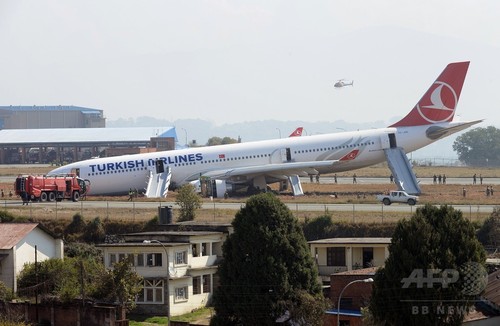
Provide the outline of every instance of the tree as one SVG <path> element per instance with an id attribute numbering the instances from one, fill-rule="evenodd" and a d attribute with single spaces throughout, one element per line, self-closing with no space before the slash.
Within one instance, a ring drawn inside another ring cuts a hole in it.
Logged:
<path id="1" fill-rule="evenodd" d="M 500 245 L 500 208 L 495 207 L 491 215 L 484 222 L 482 226 L 479 230 L 477 235 L 479 240 L 484 246 L 497 247 Z"/>
<path id="2" fill-rule="evenodd" d="M 99 261 L 91 258 L 72 258 L 68 257 L 63 260 L 57 258 L 53 258 L 37 263 L 37 272 L 35 269 L 35 263 L 26 264 L 20 274 L 18 282 L 19 288 L 19 292 L 29 294 L 29 292 L 33 293 L 38 286 L 43 297 L 48 298 L 52 297 L 64 302 L 68 302 L 78 297 L 87 297 L 96 298 L 96 294 L 99 290 L 101 286 L 97 281 L 105 271 L 103 264 Z"/>
<path id="3" fill-rule="evenodd" d="M 449 206 L 434 207 L 430 204 L 418 209 L 411 219 L 400 221 L 395 229 L 389 249 L 389 255 L 384 267 L 376 272 L 372 296 L 369 308 L 375 321 L 389 325 L 405 325 L 410 319 L 413 325 L 460 325 L 468 308 L 484 288 L 485 284 L 486 271 L 483 266 L 485 261 L 484 249 L 476 237 L 473 225 L 463 217 L 461 212 Z"/>
<path id="4" fill-rule="evenodd" d="M 14 296 L 12 290 L 6 287 L 4 283 L 0 281 L 0 302 L 3 302 L 12 300 Z"/>
<path id="5" fill-rule="evenodd" d="M 309 241 L 327 238 L 328 233 L 331 232 L 334 225 L 332 219 L 331 215 L 322 215 L 324 216 L 319 216 L 310 220 L 306 220 L 303 227 L 303 231 L 306 238 Z"/>
<path id="6" fill-rule="evenodd" d="M 178 189 L 176 198 L 176 202 L 180 207 L 180 214 L 179 221 L 190 221 L 195 219 L 196 213 L 196 209 L 202 208 L 202 202 L 200 197 L 196 192 L 195 194 L 195 189 L 193 185 L 189 184 L 185 184 Z"/>
<path id="7" fill-rule="evenodd" d="M 299 224 L 297 220 L 286 206 L 269 192 L 249 197 L 245 206 L 238 211 L 233 222 L 234 232 L 228 237 L 223 246 L 223 261 L 219 267 L 220 285 L 214 292 L 214 306 L 216 313 L 211 322 L 212 325 L 274 325 L 276 319 L 288 312 L 294 322 L 305 325 L 319 325 L 322 319 L 303 307 L 310 307 L 313 300 L 321 310 L 325 307 L 318 278 L 318 272 Z"/>
<path id="8" fill-rule="evenodd" d="M 107 271 L 100 280 L 100 286 L 96 296 L 100 297 L 109 302 L 118 302 L 122 308 L 129 310 L 134 308 L 136 304 L 135 299 L 138 294 L 142 289 L 142 282 L 143 278 L 133 270 L 132 263 L 126 259 L 114 264 L 112 269 Z M 124 309 L 121 317 L 124 318 Z"/>
<path id="9" fill-rule="evenodd" d="M 489 126 L 485 128 L 475 128 L 459 136 L 453 144 L 453 149 L 458 155 L 459 159 L 468 165 L 473 166 L 500 166 L 500 130 L 492 126 Z"/>
<path id="10" fill-rule="evenodd" d="M 235 138 L 227 137 L 227 136 L 223 138 L 217 137 L 213 137 L 209 138 L 207 142 L 207 146 L 222 145 L 229 144 L 238 143 L 238 140 L 234 139 Z"/>
<path id="11" fill-rule="evenodd" d="M 105 237 L 106 232 L 103 224 L 99 217 L 96 217 L 87 225 L 85 231 L 83 235 L 84 240 L 88 242 L 97 243 L 103 241 Z"/>

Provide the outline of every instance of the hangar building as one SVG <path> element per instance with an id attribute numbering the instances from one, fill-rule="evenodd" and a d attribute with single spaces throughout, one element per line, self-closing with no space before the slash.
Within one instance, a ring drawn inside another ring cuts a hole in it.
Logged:
<path id="1" fill-rule="evenodd" d="M 75 106 L 63 106 L 0 106 L 0 129 L 31 129 L 54 128 L 105 128 L 105 119 L 101 110 Z"/>
<path id="2" fill-rule="evenodd" d="M 0 164 L 33 163 L 40 163 L 63 164 L 99 156 L 111 156 L 174 149 L 177 141 L 175 127 L 119 128 L 105 128 L 105 119 L 102 110 L 88 108 L 76 106 L 60 106 L 0 106 Z"/>
<path id="3" fill-rule="evenodd" d="M 63 164 L 99 156 L 101 157 L 169 150 L 175 149 L 177 139 L 175 127 L 144 127 L 140 128 L 83 128 L 31 129 L 0 130 L 0 164 L 35 163 L 42 163 Z"/>

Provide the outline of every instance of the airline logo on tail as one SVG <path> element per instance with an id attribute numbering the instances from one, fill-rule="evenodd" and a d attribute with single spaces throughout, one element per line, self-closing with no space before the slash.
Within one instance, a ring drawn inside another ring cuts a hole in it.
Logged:
<path id="1" fill-rule="evenodd" d="M 445 83 L 436 81 L 426 94 L 427 95 L 431 92 L 430 96 L 422 98 L 417 105 L 417 108 L 421 117 L 430 123 L 434 123 L 450 121 L 453 117 L 455 109 L 458 103 L 457 95 L 451 86 Z"/>
<path id="2" fill-rule="evenodd" d="M 452 121 L 458 102 L 469 64 L 469 62 L 453 63 L 448 65 L 437 79 L 431 86 L 409 114 L 398 122 L 389 127 L 417 126 Z"/>
<path id="3" fill-rule="evenodd" d="M 288 136 L 290 137 L 298 137 L 302 135 L 303 127 L 299 127 Z"/>

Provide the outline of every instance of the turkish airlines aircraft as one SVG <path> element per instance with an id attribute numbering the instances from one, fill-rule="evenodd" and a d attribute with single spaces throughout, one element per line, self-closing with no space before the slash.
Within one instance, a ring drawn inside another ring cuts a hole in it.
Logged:
<path id="1" fill-rule="evenodd" d="M 161 161 L 168 172 L 167 184 L 174 188 L 190 182 L 196 182 L 202 178 L 211 180 L 213 189 L 219 194 L 244 186 L 250 186 L 256 189 L 266 189 L 267 184 L 293 180 L 300 185 L 299 176 L 306 176 L 310 174 L 341 172 L 365 167 L 385 161 L 385 149 L 399 147 L 406 153 L 419 149 L 449 135 L 467 128 L 483 120 L 465 122 L 453 121 L 454 115 L 468 68 L 469 62 L 450 63 L 430 87 L 411 111 L 402 119 L 386 128 L 325 134 L 205 147 L 92 159 L 73 163 L 53 170 L 50 174 L 77 173 L 81 178 L 91 180 L 89 195 L 104 195 L 125 194 L 131 189 L 146 189 L 150 176 L 156 173 L 157 161 Z"/>

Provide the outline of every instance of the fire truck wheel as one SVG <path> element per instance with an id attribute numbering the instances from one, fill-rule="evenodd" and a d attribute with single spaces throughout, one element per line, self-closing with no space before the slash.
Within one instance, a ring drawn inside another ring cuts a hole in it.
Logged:
<path id="1" fill-rule="evenodd" d="M 46 202 L 48 198 L 48 196 L 46 192 L 42 192 L 40 196 L 40 201 L 42 202 Z"/>
<path id="2" fill-rule="evenodd" d="M 79 192 L 78 191 L 74 191 L 72 196 L 72 200 L 73 202 L 77 202 L 79 200 L 80 196 Z"/>
<path id="3" fill-rule="evenodd" d="M 48 201 L 52 202 L 55 201 L 56 197 L 55 193 L 54 192 L 50 192 L 48 195 Z"/>

